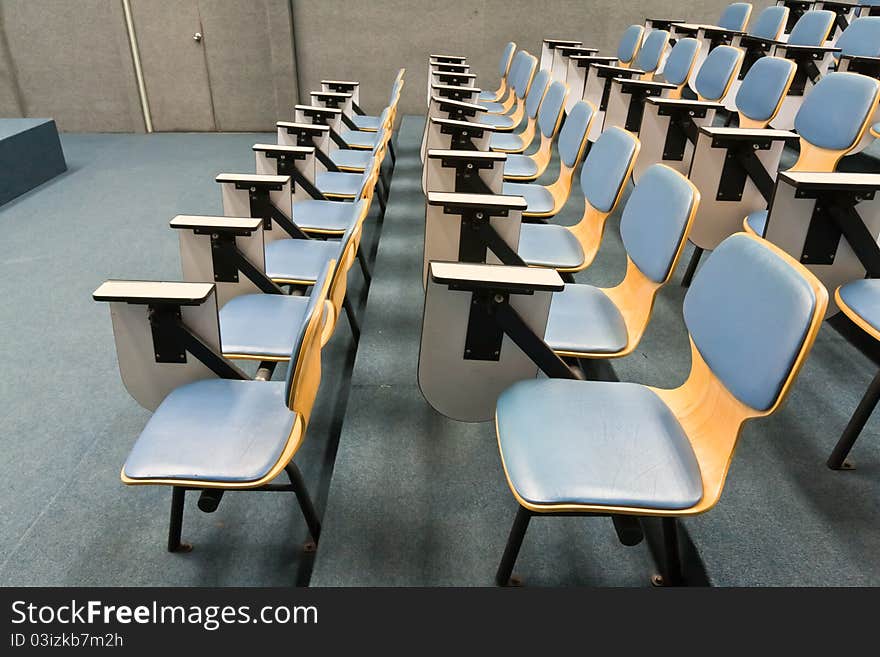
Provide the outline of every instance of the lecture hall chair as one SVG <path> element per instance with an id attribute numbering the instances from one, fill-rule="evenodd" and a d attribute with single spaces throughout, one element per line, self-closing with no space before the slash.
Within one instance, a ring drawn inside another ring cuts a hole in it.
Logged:
<path id="1" fill-rule="evenodd" d="M 683 583 L 676 519 L 708 512 L 718 502 L 741 430 L 746 420 L 772 415 L 784 400 L 812 346 L 829 302 L 825 288 L 806 268 L 771 243 L 740 233 L 725 240 L 709 257 L 685 296 L 683 313 L 691 344 L 691 370 L 685 382 L 675 389 L 661 389 L 629 383 L 551 379 L 521 380 L 502 394 L 497 402 L 496 429 L 503 470 L 518 509 L 496 576 L 498 585 L 508 585 L 531 516 L 611 516 L 615 523 L 631 526 L 640 518 L 660 517 L 665 547 L 660 583 L 671 585 Z"/>
<path id="2" fill-rule="evenodd" d="M 122 469 L 121 478 L 126 485 L 163 485 L 173 487 L 167 549 L 173 552 L 187 552 L 193 547 L 181 540 L 185 495 L 188 490 L 211 491 L 216 497 L 229 490 L 286 491 L 295 493 L 314 542 L 319 541 L 321 524 L 294 458 L 304 440 L 321 378 L 321 339 L 328 313 L 326 300 L 335 263 L 329 262 L 308 301 L 302 320 L 288 346 L 290 363 L 286 381 L 238 380 L 211 378 L 188 383 L 171 391 L 157 407 L 130 452 Z M 289 477 L 290 485 L 273 482 L 283 472 Z M 154 357 L 148 348 L 144 358 Z M 101 287 L 94 295 L 100 297 Z"/>
<path id="3" fill-rule="evenodd" d="M 584 161 L 580 175 L 580 184 L 584 197 L 584 210 L 580 220 L 572 226 L 537 223 L 522 223 L 517 253 L 527 265 L 554 268 L 572 283 L 571 274 L 585 268 L 591 264 L 600 247 L 607 219 L 617 206 L 629 180 L 640 146 L 639 140 L 632 134 L 620 128 L 613 127 L 606 130 L 592 146 Z"/>
<path id="4" fill-rule="evenodd" d="M 560 130 L 563 120 L 565 99 L 568 92 L 565 84 L 557 80 L 550 84 L 538 111 L 536 122 L 537 132 L 540 136 L 538 147 L 533 154 L 521 154 L 526 148 L 519 149 L 517 141 L 522 139 L 514 133 L 493 133 L 488 144 L 492 150 L 508 153 L 504 166 L 504 179 L 514 181 L 533 181 L 545 172 L 551 160 L 553 144 Z"/>

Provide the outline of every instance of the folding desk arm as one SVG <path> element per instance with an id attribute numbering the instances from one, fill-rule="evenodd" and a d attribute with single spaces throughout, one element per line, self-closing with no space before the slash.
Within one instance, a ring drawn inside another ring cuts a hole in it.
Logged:
<path id="1" fill-rule="evenodd" d="M 481 139 L 486 132 L 496 132 L 497 130 L 494 126 L 467 121 L 437 117 L 431 117 L 430 120 L 432 124 L 439 126 L 441 134 L 447 134 L 451 135 L 451 144 L 454 149 L 459 150 L 478 150 L 473 141 L 475 139 Z"/>
<path id="2" fill-rule="evenodd" d="M 472 292 L 472 298 L 463 357 L 468 360 L 497 360 L 504 333 L 550 378 L 582 379 L 580 372 L 574 371 L 547 345 L 542 336 L 537 335 L 510 304 L 511 295 L 530 295 L 538 291 L 560 291 L 565 287 L 561 278 L 555 270 L 478 264 L 431 262 L 430 275 L 433 282 L 446 285 L 452 290 Z"/>
<path id="3" fill-rule="evenodd" d="M 455 169 L 455 192 L 486 195 L 493 193 L 479 175 L 479 171 L 485 169 L 492 169 L 498 166 L 503 167 L 507 159 L 507 154 L 488 151 L 454 150 L 429 149 L 427 155 L 429 159 L 436 159 L 440 161 L 442 167 Z"/>
<path id="4" fill-rule="evenodd" d="M 297 122 L 277 121 L 276 128 L 296 137 L 297 146 L 304 147 L 311 146 L 315 148 L 315 157 L 330 171 L 339 171 L 339 169 L 329 157 L 329 155 L 315 143 L 315 139 L 321 137 L 325 134 L 329 135 L 330 127 L 326 125 L 312 124 Z"/>

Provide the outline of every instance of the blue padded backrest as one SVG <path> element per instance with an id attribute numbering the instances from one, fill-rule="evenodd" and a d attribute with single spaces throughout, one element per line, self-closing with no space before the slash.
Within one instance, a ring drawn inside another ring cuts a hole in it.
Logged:
<path id="1" fill-rule="evenodd" d="M 666 48 L 669 38 L 669 33 L 665 30 L 652 30 L 645 38 L 641 48 L 638 54 L 635 67 L 646 72 L 652 72 L 656 70 L 660 63 L 661 58 Z"/>
<path id="2" fill-rule="evenodd" d="M 286 388 L 285 399 L 291 400 L 293 377 L 295 370 L 295 364 L 302 346 L 307 326 L 314 314 L 323 312 L 323 304 L 317 304 L 317 295 L 314 290 L 320 290 L 328 279 L 334 274 L 330 267 L 329 261 L 325 265 L 312 290 L 312 294 L 309 299 L 306 312 L 301 324 L 297 331 L 295 340 L 292 346 L 290 363 L 287 370 L 286 377 Z"/>
<path id="3" fill-rule="evenodd" d="M 537 66 L 537 59 L 533 56 L 526 53 L 524 57 L 518 73 L 518 80 L 514 83 L 516 96 L 521 99 L 525 97 L 527 92 L 535 70 Z"/>
<path id="4" fill-rule="evenodd" d="M 794 73 L 796 66 L 793 61 L 778 57 L 767 56 L 757 60 L 746 75 L 736 96 L 736 106 L 741 114 L 756 121 L 766 121 L 772 118 L 788 89 L 789 81 Z"/>
<path id="5" fill-rule="evenodd" d="M 550 82 L 550 72 L 546 70 L 540 70 L 535 76 L 532 82 L 530 89 L 526 98 L 526 110 L 528 118 L 534 118 L 536 117 L 545 93 Z"/>
<path id="6" fill-rule="evenodd" d="M 811 10 L 804 13 L 795 24 L 788 37 L 788 43 L 792 45 L 813 46 L 821 46 L 827 38 L 836 17 L 834 12 L 827 10 Z"/>
<path id="7" fill-rule="evenodd" d="M 625 182 L 636 152 L 638 141 L 634 135 L 618 127 L 608 127 L 593 144 L 585 160 L 580 176 L 581 188 L 588 202 L 595 208 L 603 212 L 610 212 Z"/>
<path id="8" fill-rule="evenodd" d="M 508 42 L 504 47 L 499 65 L 499 74 L 503 77 L 509 72 L 509 68 L 512 63 L 511 59 L 517 45 L 513 42 Z"/>
<path id="9" fill-rule="evenodd" d="M 508 80 L 511 86 L 516 85 L 519 79 L 520 73 L 526 61 L 527 55 L 526 51 L 520 51 L 515 54 L 508 73 Z"/>
<path id="10" fill-rule="evenodd" d="M 619 42 L 617 53 L 617 57 L 620 62 L 630 62 L 635 56 L 639 48 L 644 29 L 641 25 L 630 25 L 624 32 Z"/>
<path id="11" fill-rule="evenodd" d="M 666 280 L 675 257 L 685 236 L 685 231 L 696 199 L 694 190 L 685 177 L 665 165 L 654 164 L 643 173 L 628 200 L 621 218 L 620 231 L 624 247 L 629 257 L 642 273 L 658 284 Z"/>
<path id="12" fill-rule="evenodd" d="M 794 127 L 802 138 L 813 145 L 832 150 L 847 150 L 855 144 L 867 119 L 874 111 L 877 105 L 878 81 L 856 73 L 840 72 L 832 72 L 824 77 L 806 96 L 795 118 Z"/>
<path id="13" fill-rule="evenodd" d="M 706 100 L 715 101 L 720 100 L 726 92 L 732 79 L 738 72 L 742 57 L 742 53 L 739 49 L 729 46 L 717 46 L 709 54 L 704 61 L 695 80 L 695 85 L 697 93 Z"/>
<path id="14" fill-rule="evenodd" d="M 560 132 L 557 144 L 561 162 L 570 168 L 575 166 L 584 146 L 584 142 L 594 113 L 593 107 L 585 101 L 579 101 L 571 109 Z"/>
<path id="15" fill-rule="evenodd" d="M 696 347 L 711 370 L 738 400 L 757 410 L 767 410 L 775 403 L 802 347 L 817 301 L 807 281 L 787 262 L 760 241 L 740 233 L 724 240 L 709 257 L 694 278 L 684 300 L 684 319 Z"/>
<path id="16" fill-rule="evenodd" d="M 746 27 L 753 6 L 749 3 L 732 3 L 724 9 L 719 19 L 718 26 L 728 30 L 742 31 Z"/>
<path id="17" fill-rule="evenodd" d="M 689 75 L 700 44 L 695 38 L 685 38 L 677 41 L 671 50 L 666 62 L 663 73 L 664 78 L 667 82 L 678 86 L 684 83 L 687 79 Z"/>
<path id="18" fill-rule="evenodd" d="M 840 54 L 853 56 L 880 57 L 880 16 L 864 16 L 857 19 L 850 24 L 838 38 L 835 45 L 842 50 Z"/>
<path id="19" fill-rule="evenodd" d="M 789 8 L 782 6 L 772 6 L 764 8 L 758 16 L 749 32 L 750 35 L 764 39 L 777 39 L 787 20 L 789 13 Z"/>
<path id="20" fill-rule="evenodd" d="M 562 112 L 567 90 L 566 85 L 558 81 L 551 84 L 545 96 L 540 108 L 538 116 L 538 126 L 543 136 L 552 137 Z"/>

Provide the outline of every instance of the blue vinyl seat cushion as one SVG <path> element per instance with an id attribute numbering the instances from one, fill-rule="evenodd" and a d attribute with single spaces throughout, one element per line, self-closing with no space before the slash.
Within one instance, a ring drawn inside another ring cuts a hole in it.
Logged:
<path id="1" fill-rule="evenodd" d="M 284 382 L 271 382 L 210 379 L 195 382 L 173 390 L 154 412 L 135 444 L 124 466 L 124 473 L 132 479 L 178 479 L 238 483 L 257 481 L 266 475 L 280 458 L 294 425 L 296 415 L 288 409 Z"/>
<path id="2" fill-rule="evenodd" d="M 340 135 L 346 144 L 366 149 L 372 149 L 376 144 L 378 137 L 378 132 L 366 132 L 359 130 L 343 129 Z"/>
<path id="3" fill-rule="evenodd" d="M 880 57 L 880 16 L 863 16 L 853 21 L 844 31 L 837 40 L 835 44 L 840 50 L 843 55 L 870 57 Z"/>
<path id="4" fill-rule="evenodd" d="M 381 119 L 379 116 L 363 115 L 355 114 L 350 117 L 352 122 L 360 130 L 377 131 L 381 124 Z"/>
<path id="5" fill-rule="evenodd" d="M 533 179 L 538 176 L 538 167 L 534 160 L 528 156 L 517 154 L 510 154 L 505 162 L 503 173 L 507 177 L 529 178 Z"/>
<path id="6" fill-rule="evenodd" d="M 864 279 L 851 282 L 840 287 L 839 295 L 844 304 L 855 314 L 876 330 L 880 332 L 880 279 Z"/>
<path id="7" fill-rule="evenodd" d="M 870 129 L 871 134 L 876 137 L 880 137 L 880 122 L 876 123 L 874 123 L 872 127 Z"/>
<path id="8" fill-rule="evenodd" d="M 491 134 L 490 143 L 490 149 L 498 151 L 503 151 L 520 152 L 525 149 L 527 145 L 523 143 L 521 136 L 516 133 L 508 132 L 496 133 Z"/>
<path id="9" fill-rule="evenodd" d="M 856 73 L 842 72 L 832 72 L 821 79 L 805 98 L 795 118 L 794 128 L 802 137 L 813 145 L 832 150 L 846 150 L 852 147 L 858 138 L 867 116 L 874 112 L 877 104 L 878 84 L 876 80 Z"/>
<path id="10" fill-rule="evenodd" d="M 368 167 L 373 155 L 372 151 L 357 149 L 338 149 L 331 152 L 329 156 L 332 162 L 337 166 L 343 168 L 363 171 Z"/>
<path id="11" fill-rule="evenodd" d="M 626 184 L 627 174 L 633 162 L 638 141 L 633 134 L 616 126 L 607 128 L 593 144 L 581 170 L 580 179 L 582 192 L 592 206 L 603 212 L 610 212 L 619 195 L 622 185 Z"/>
<path id="12" fill-rule="evenodd" d="M 248 294 L 235 297 L 229 301 L 220 309 L 219 318 L 222 352 L 228 354 L 289 359 L 292 347 L 307 315 L 309 296 L 290 296 L 282 294 Z"/>
<path id="13" fill-rule="evenodd" d="M 675 45 L 671 50 L 664 66 L 663 75 L 664 79 L 669 83 L 677 86 L 683 84 L 687 79 L 691 71 L 696 54 L 699 48 L 700 44 L 695 38 L 685 38 L 677 41 Z"/>
<path id="14" fill-rule="evenodd" d="M 751 28 L 748 33 L 749 35 L 763 39 L 777 39 L 789 12 L 788 12 L 785 6 L 775 5 L 764 8 L 753 23 Z"/>
<path id="15" fill-rule="evenodd" d="M 788 43 L 793 45 L 812 46 L 821 46 L 828 37 L 836 17 L 834 12 L 827 10 L 809 10 L 800 17 L 793 27 L 788 38 Z"/>
<path id="16" fill-rule="evenodd" d="M 353 197 L 357 196 L 360 192 L 363 182 L 363 176 L 358 173 L 341 172 L 331 171 L 325 171 L 316 173 L 315 183 L 317 188 L 324 194 L 328 194 L 340 196 Z"/>
<path id="17" fill-rule="evenodd" d="M 787 90 L 787 85 L 796 67 L 795 63 L 791 60 L 775 57 L 762 57 L 755 62 L 746 75 L 736 96 L 736 106 L 741 114 L 756 121 L 766 121 L 772 118 Z"/>
<path id="18" fill-rule="evenodd" d="M 729 84 L 739 67 L 742 57 L 742 51 L 732 46 L 717 46 L 708 55 L 701 66 L 694 83 L 697 93 L 705 99 L 711 101 L 718 101 L 723 98 L 729 88 Z"/>
<path id="19" fill-rule="evenodd" d="M 584 261 L 584 253 L 579 241 L 571 231 L 566 227 L 554 224 L 533 224 L 523 223 L 521 227 L 518 254 L 528 265 L 566 269 L 580 268 Z"/>
<path id="20" fill-rule="evenodd" d="M 486 105 L 491 102 L 494 102 L 495 96 L 495 92 L 491 90 L 484 90 L 479 93 L 478 99 L 480 105 Z"/>
<path id="21" fill-rule="evenodd" d="M 649 388 L 634 384 L 553 379 L 517 382 L 502 394 L 498 401 L 496 415 L 500 450 L 510 483 L 520 497 L 536 506 L 561 504 L 592 505 L 673 510 L 690 508 L 702 499 L 702 481 L 698 463 L 687 438 L 674 415 Z"/>
<path id="22" fill-rule="evenodd" d="M 338 241 L 326 241 L 314 239 L 309 240 L 299 239 L 280 239 L 267 243 L 265 249 L 265 267 L 267 276 L 274 280 L 312 282 L 316 281 L 329 260 L 339 258 L 341 246 Z"/>
<path id="23" fill-rule="evenodd" d="M 620 62 L 624 63 L 632 61 L 635 56 L 641 44 L 644 28 L 640 25 L 629 25 L 625 30 L 619 42 L 617 52 L 617 57 Z"/>
<path id="24" fill-rule="evenodd" d="M 584 284 L 567 284 L 563 291 L 554 293 L 551 304 L 545 336 L 545 340 L 554 350 L 575 353 L 599 353 L 614 354 L 624 350 L 628 342 L 628 332 L 621 313 L 608 296 L 599 288 Z"/>
<path id="25" fill-rule="evenodd" d="M 715 249 L 697 273 L 685 297 L 683 308 L 685 323 L 695 346 L 711 370 L 731 393 L 744 404 L 760 411 L 768 410 L 774 405 L 801 349 L 817 303 L 817 298 L 806 278 L 760 240 L 738 233 L 727 238 Z"/>
<path id="26" fill-rule="evenodd" d="M 577 164 L 578 158 L 582 155 L 587 133 L 594 115 L 594 108 L 587 101 L 578 101 L 572 108 L 560 131 L 557 143 L 557 147 L 561 163 L 573 169 Z"/>
<path id="27" fill-rule="evenodd" d="M 486 102 L 480 102 L 479 104 L 486 109 L 487 112 L 499 114 L 505 111 L 504 105 L 502 103 L 494 101 L 490 101 Z"/>
<path id="28" fill-rule="evenodd" d="M 740 31 L 744 29 L 752 10 L 752 5 L 749 3 L 730 3 L 723 11 L 719 19 L 718 26 L 730 30 Z"/>
<path id="29" fill-rule="evenodd" d="M 294 221 L 304 231 L 335 233 L 343 234 L 358 218 L 354 210 L 355 204 L 342 201 L 334 201 L 310 199 L 294 203 L 293 209 Z"/>
<path id="30" fill-rule="evenodd" d="M 551 212 L 554 208 L 554 201 L 550 192 L 542 186 L 537 184 L 503 182 L 502 195 L 524 196 L 528 206 L 524 212 L 530 214 L 542 214 Z"/>
<path id="31" fill-rule="evenodd" d="M 766 210 L 760 210 L 750 213 L 746 218 L 746 222 L 750 229 L 757 235 L 763 237 L 767 225 L 768 211 Z"/>
<path id="32" fill-rule="evenodd" d="M 511 117 L 504 115 L 481 113 L 476 116 L 476 122 L 484 125 L 488 125 L 500 128 L 515 128 L 513 119 Z"/>

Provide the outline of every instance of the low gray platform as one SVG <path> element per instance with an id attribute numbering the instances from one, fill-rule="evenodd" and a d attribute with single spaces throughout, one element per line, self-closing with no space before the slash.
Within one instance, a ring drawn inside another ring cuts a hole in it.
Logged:
<path id="1" fill-rule="evenodd" d="M 0 119 L 0 201 L 0 206 L 68 170 L 54 120 L 22 118 L 23 119 Z"/>

